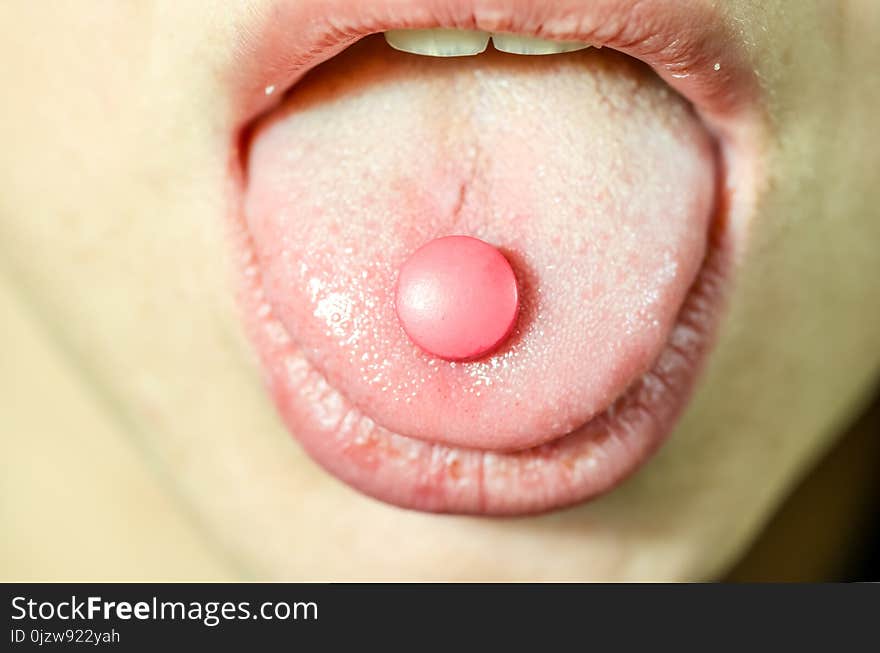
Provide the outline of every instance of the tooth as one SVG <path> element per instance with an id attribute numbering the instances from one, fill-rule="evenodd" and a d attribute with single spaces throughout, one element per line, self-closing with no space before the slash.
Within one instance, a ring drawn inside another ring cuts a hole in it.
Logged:
<path id="1" fill-rule="evenodd" d="M 575 51 L 591 47 L 588 43 L 576 41 L 563 42 L 505 33 L 497 33 L 492 35 L 493 44 L 496 49 L 508 53 L 526 55 L 535 55 L 556 54 Z"/>
<path id="2" fill-rule="evenodd" d="M 388 44 L 395 49 L 414 54 L 443 57 L 476 55 L 484 51 L 488 45 L 490 36 L 487 32 L 479 31 L 440 28 L 420 30 L 393 30 L 385 32 L 385 38 Z"/>

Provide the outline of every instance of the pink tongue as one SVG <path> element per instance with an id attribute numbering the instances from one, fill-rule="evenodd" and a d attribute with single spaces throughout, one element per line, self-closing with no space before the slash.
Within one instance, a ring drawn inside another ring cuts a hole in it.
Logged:
<path id="1" fill-rule="evenodd" d="M 395 433 L 473 448 L 515 449 L 533 446 L 570 432 L 610 405 L 658 357 L 703 258 L 713 197 L 714 166 L 709 137 L 683 101 L 641 65 L 616 53 L 592 50 L 561 56 L 525 57 L 488 52 L 481 56 L 444 60 L 401 54 L 371 37 L 327 63 L 303 80 L 283 105 L 258 127 L 251 146 L 245 213 L 260 260 L 268 301 L 312 365 L 369 417 Z M 456 364 L 429 356 L 408 340 L 394 313 L 394 287 L 399 266 L 430 239 L 454 234 L 472 235 L 500 248 L 516 269 L 523 311 L 508 342 L 483 361 Z"/>

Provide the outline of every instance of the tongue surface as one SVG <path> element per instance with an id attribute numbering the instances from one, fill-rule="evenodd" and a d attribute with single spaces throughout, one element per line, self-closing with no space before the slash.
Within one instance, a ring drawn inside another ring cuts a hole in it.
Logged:
<path id="1" fill-rule="evenodd" d="M 640 64 L 613 52 L 591 50 L 565 55 L 526 57 L 491 52 L 469 58 L 435 59 L 397 53 L 371 37 L 312 72 L 255 131 L 249 157 L 245 215 L 258 253 L 267 299 L 309 362 L 364 413 L 383 426 L 403 435 L 474 448 L 511 450 L 534 446 L 568 433 L 608 407 L 659 355 L 704 255 L 714 189 L 714 163 L 708 136 L 685 102 Z M 509 341 L 485 360 L 457 364 L 430 357 L 407 339 L 394 314 L 394 287 L 398 269 L 411 253 L 431 239 L 454 234 L 472 235 L 497 246 L 517 272 L 523 312 Z"/>

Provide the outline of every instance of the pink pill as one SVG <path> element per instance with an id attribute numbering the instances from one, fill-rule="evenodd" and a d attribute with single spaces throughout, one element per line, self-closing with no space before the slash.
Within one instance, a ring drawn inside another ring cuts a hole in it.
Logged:
<path id="1" fill-rule="evenodd" d="M 447 360 L 459 361 L 479 358 L 495 350 L 510 335 L 516 320 L 518 309 L 518 291 L 515 275 L 507 259 L 494 247 L 476 238 L 465 236 L 450 236 L 436 239 L 419 248 L 401 267 L 396 290 L 396 311 L 402 327 L 410 339 L 426 352 Z"/>

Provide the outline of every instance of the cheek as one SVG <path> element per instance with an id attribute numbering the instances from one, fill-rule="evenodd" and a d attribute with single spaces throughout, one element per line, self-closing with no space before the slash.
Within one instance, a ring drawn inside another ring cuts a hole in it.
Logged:
<path id="1" fill-rule="evenodd" d="M 701 489 L 707 497 L 728 494 L 738 500 L 729 506 L 730 525 L 719 522 L 711 528 L 756 528 L 809 462 L 820 456 L 874 390 L 880 366 L 880 237 L 877 148 L 869 145 L 875 124 L 870 99 L 877 96 L 863 72 L 858 74 L 818 22 L 789 32 L 782 26 L 768 25 L 774 40 L 760 59 L 762 76 L 774 90 L 772 128 L 765 138 L 767 154 L 761 190 L 742 250 L 737 284 L 731 298 L 729 318 L 722 331 L 703 386 L 670 447 L 685 461 L 708 461 L 713 477 L 694 476 L 695 465 L 678 470 L 681 478 Z M 880 56 L 862 51 L 856 56 L 877 61 Z M 784 52 L 796 53 L 786 65 L 779 59 Z"/>

